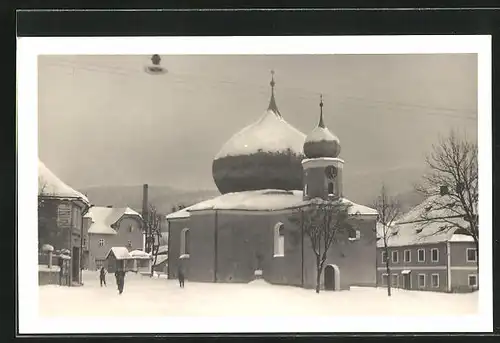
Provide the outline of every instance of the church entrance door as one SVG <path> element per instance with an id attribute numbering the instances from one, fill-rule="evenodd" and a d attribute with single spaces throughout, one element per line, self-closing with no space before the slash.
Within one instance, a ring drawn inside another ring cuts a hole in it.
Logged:
<path id="1" fill-rule="evenodd" d="M 339 270 L 337 266 L 335 265 L 330 264 L 325 267 L 324 272 L 324 286 L 325 290 L 339 290 Z"/>

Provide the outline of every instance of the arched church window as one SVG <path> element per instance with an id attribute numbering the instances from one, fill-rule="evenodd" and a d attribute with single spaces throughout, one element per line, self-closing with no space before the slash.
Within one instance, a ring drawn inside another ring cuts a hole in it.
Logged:
<path id="1" fill-rule="evenodd" d="M 328 194 L 330 195 L 334 194 L 334 186 L 333 182 L 329 182 L 328 185 Z"/>
<path id="2" fill-rule="evenodd" d="M 274 256 L 284 256 L 284 243 L 285 239 L 284 232 L 284 224 L 280 222 L 279 222 L 275 225 L 274 230 Z"/>
<path id="3" fill-rule="evenodd" d="M 181 231 L 180 244 L 180 255 L 189 255 L 190 253 L 190 248 L 189 250 L 190 244 L 190 232 L 189 228 L 185 228 Z"/>

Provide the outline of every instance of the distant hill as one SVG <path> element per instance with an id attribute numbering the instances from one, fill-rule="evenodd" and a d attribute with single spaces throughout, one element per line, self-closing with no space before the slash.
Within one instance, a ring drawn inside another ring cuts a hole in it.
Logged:
<path id="1" fill-rule="evenodd" d="M 142 211 L 142 195 L 143 189 L 141 184 L 136 186 L 103 186 L 89 187 L 78 190 L 87 195 L 92 204 L 96 206 L 106 206 L 111 205 L 115 207 L 129 207 L 137 211 Z M 171 213 L 172 207 L 180 205 L 188 206 L 217 196 L 221 194 L 216 190 L 208 190 L 188 191 L 167 186 L 161 186 L 149 185 L 149 202 L 157 207 L 159 212 L 163 214 Z M 423 201 L 425 197 L 413 190 L 409 190 L 395 195 L 402 207 L 402 211 L 406 212 Z M 375 199 L 372 201 L 362 201 L 361 203 L 367 206 L 372 206 Z"/>
<path id="2" fill-rule="evenodd" d="M 83 188 L 79 190 L 88 196 L 90 202 L 96 206 L 106 206 L 111 205 L 115 207 L 129 207 L 137 211 L 142 211 L 143 185 L 136 186 L 99 186 Z M 219 195 L 220 193 L 216 190 L 210 190 L 188 191 L 178 189 L 168 186 L 161 186 L 149 185 L 148 199 L 150 204 L 155 205 L 159 213 L 166 214 L 171 212 L 172 206 L 184 205 L 188 206 L 193 204 Z"/>

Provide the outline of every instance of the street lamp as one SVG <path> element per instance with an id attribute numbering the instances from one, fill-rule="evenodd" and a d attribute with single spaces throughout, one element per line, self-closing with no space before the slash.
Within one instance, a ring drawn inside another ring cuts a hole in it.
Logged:
<path id="1" fill-rule="evenodd" d="M 152 63 L 144 67 L 145 72 L 152 75 L 160 75 L 165 74 L 169 71 L 168 70 L 160 65 L 161 61 L 161 57 L 157 54 L 153 54 L 155 55 L 152 55 L 151 60 Z"/>

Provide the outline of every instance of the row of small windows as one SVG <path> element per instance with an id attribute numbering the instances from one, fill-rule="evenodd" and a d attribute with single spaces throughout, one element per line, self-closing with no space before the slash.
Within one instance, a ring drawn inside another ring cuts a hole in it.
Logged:
<path id="1" fill-rule="evenodd" d="M 440 288 L 440 281 L 439 274 L 431 274 L 430 283 L 430 288 Z M 427 287 L 427 283 L 426 274 L 417 274 L 418 286 L 419 288 L 423 288 Z M 468 287 L 477 287 L 477 274 L 472 274 L 468 276 Z M 391 274 L 391 287 L 399 287 L 399 275 L 395 274 Z M 388 274 L 382 274 L 382 285 L 387 287 L 388 278 Z"/>
<path id="2" fill-rule="evenodd" d="M 466 262 L 477 262 L 477 249 L 473 248 L 467 248 L 466 253 Z M 439 262 L 439 248 L 431 248 L 431 262 Z M 425 262 L 426 257 L 425 254 L 425 249 L 417 249 L 417 262 Z M 391 259 L 392 263 L 399 263 L 399 251 L 391 251 Z M 404 262 L 411 262 L 411 250 L 404 250 L 403 255 Z M 387 263 L 387 255 L 385 251 L 382 251 L 381 254 L 382 263 Z"/>
<path id="3" fill-rule="evenodd" d="M 433 288 L 439 288 L 440 284 L 439 278 L 439 274 L 431 274 L 431 282 L 430 286 Z M 426 274 L 418 274 L 418 287 L 420 288 L 424 288 L 427 286 L 426 281 Z M 391 286 L 394 287 L 399 287 L 399 275 L 397 274 L 392 274 L 391 277 Z M 387 274 L 382 274 L 382 284 L 383 286 L 387 286 L 388 276 Z"/>

